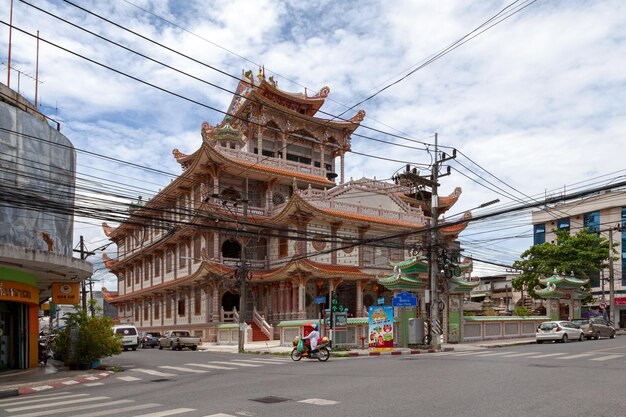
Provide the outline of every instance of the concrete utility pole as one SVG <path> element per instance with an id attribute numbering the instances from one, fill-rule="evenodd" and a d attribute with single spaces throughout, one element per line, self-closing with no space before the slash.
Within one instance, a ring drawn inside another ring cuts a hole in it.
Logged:
<path id="1" fill-rule="evenodd" d="M 246 324 L 245 320 L 247 311 L 247 273 L 248 275 L 247 266 L 247 257 L 246 253 L 247 237 L 244 232 L 242 239 L 242 245 L 240 255 L 240 260 L 241 266 L 239 270 L 241 282 L 240 293 L 240 310 L 238 348 L 239 353 L 243 353 L 244 351 Z M 242 230 L 246 230 L 248 210 L 248 178 L 246 178 L 246 185 L 245 198 L 242 202 L 243 206 L 243 213 Z"/>
<path id="2" fill-rule="evenodd" d="M 431 342 L 433 347 L 437 349 L 440 348 L 440 341 L 439 334 L 436 333 L 434 323 L 439 323 L 439 311 L 438 274 L 438 253 L 437 249 L 438 239 L 437 240 L 438 233 L 437 229 L 438 221 L 438 172 L 439 168 L 438 153 L 438 134 L 435 132 L 435 144 L 434 161 L 432 170 L 431 205 L 431 219 L 430 254 L 430 284 L 431 294 L 430 316 L 431 320 L 430 327 L 433 337 Z"/>
<path id="3" fill-rule="evenodd" d="M 94 255 L 96 254 L 93 252 L 87 251 L 86 246 L 84 242 L 84 238 L 81 234 L 79 244 L 79 250 L 75 249 L 72 251 L 80 253 L 80 260 L 86 260 L 87 256 Z M 81 283 L 82 309 L 87 312 L 87 296 L 86 292 L 87 290 L 85 280 L 84 279 Z"/>
<path id="4" fill-rule="evenodd" d="M 612 227 L 609 231 L 609 293 L 609 297 L 610 315 L 609 319 L 615 326 L 615 308 L 614 285 L 614 271 L 612 249 L 613 251 L 613 230 Z"/>

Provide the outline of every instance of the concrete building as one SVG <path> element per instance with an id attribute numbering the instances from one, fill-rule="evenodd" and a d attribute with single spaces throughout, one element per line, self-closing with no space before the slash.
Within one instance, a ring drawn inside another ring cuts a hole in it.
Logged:
<path id="1" fill-rule="evenodd" d="M 38 363 L 37 346 L 39 327 L 38 312 L 41 304 L 51 297 L 53 287 L 69 291 L 80 281 L 92 274 L 92 263 L 72 258 L 73 216 L 76 154 L 71 142 L 59 132 L 59 125 L 50 126 L 46 117 L 24 98 L 4 85 L 0 84 L 0 339 L 0 370 L 36 367 Z"/>
<path id="2" fill-rule="evenodd" d="M 591 288 L 595 301 L 590 307 L 597 308 L 601 303 L 605 302 L 610 313 L 611 306 L 615 310 L 614 322 L 618 327 L 626 327 L 626 232 L 623 227 L 626 223 L 626 191 L 612 191 L 573 201 L 564 202 L 532 213 L 532 222 L 534 230 L 534 244 L 556 241 L 554 230 L 566 229 L 576 233 L 585 226 L 617 244 L 618 259 L 614 261 L 612 271 L 608 268 L 591 278 Z M 610 306 L 610 294 L 611 280 L 614 287 L 615 305 Z"/>

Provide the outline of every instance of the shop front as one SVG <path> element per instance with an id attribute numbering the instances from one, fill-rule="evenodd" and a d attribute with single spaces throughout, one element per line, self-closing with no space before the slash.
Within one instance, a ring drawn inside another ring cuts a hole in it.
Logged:
<path id="1" fill-rule="evenodd" d="M 3 268 L 0 272 L 0 371 L 11 369 L 22 369 L 38 366 L 38 296 L 37 279 L 34 275 Z"/>

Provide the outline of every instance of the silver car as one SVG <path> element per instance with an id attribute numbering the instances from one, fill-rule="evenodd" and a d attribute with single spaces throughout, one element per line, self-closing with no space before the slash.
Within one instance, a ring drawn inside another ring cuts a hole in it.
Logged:
<path id="1" fill-rule="evenodd" d="M 614 338 L 616 333 L 615 329 L 608 321 L 601 317 L 594 317 L 587 319 L 583 319 L 573 320 L 574 323 L 581 327 L 586 338 L 589 339 L 593 338 L 597 340 L 601 337 L 605 337 Z"/>
<path id="2" fill-rule="evenodd" d="M 569 340 L 576 340 L 583 341 L 585 337 L 581 328 L 577 325 L 569 321 L 550 321 L 548 322 L 544 322 L 539 325 L 536 332 L 536 341 L 539 345 L 545 341 L 566 342 Z"/>

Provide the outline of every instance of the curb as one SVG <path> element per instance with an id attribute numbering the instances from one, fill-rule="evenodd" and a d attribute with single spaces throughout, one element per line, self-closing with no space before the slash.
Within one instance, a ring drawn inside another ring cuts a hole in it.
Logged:
<path id="1" fill-rule="evenodd" d="M 112 371 L 107 371 L 94 374 L 84 374 L 62 380 L 58 380 L 51 382 L 43 382 L 40 384 L 33 386 L 11 390 L 16 393 L 12 395 L 23 395 L 55 388 L 65 387 L 82 383 L 91 382 L 99 380 L 107 377 L 113 373 Z"/>
<path id="2" fill-rule="evenodd" d="M 337 357 L 348 357 L 371 356 L 385 356 L 408 355 L 412 355 L 428 353 L 435 353 L 442 352 L 445 350 L 429 349 L 412 349 L 408 350 L 376 351 L 368 352 L 370 351 L 358 352 L 353 351 L 347 352 L 334 352 L 330 355 Z M 450 352 L 450 349 L 446 350 Z"/>

